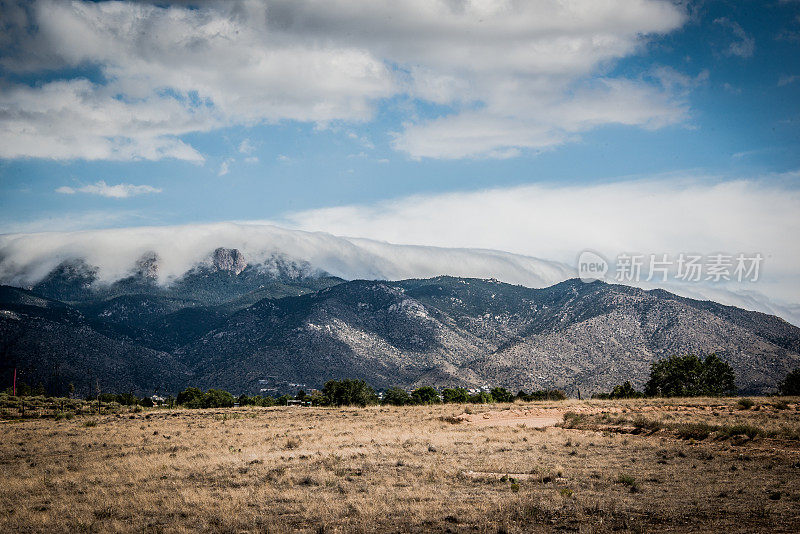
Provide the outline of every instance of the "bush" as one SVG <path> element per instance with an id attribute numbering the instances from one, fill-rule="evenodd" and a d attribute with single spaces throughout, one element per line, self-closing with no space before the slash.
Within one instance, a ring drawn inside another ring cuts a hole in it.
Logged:
<path id="1" fill-rule="evenodd" d="M 779 391 L 781 395 L 790 396 L 800 396 L 800 368 L 797 368 L 787 374 L 783 381 L 779 384 Z"/>
<path id="2" fill-rule="evenodd" d="M 634 388 L 628 380 L 622 384 L 615 386 L 610 393 L 596 395 L 593 397 L 600 399 L 620 399 L 643 398 L 645 395 Z"/>
<path id="3" fill-rule="evenodd" d="M 632 493 L 638 491 L 638 486 L 636 481 L 634 477 L 630 475 L 624 474 L 619 474 L 615 481 L 617 483 L 629 487 Z"/>
<path id="4" fill-rule="evenodd" d="M 737 401 L 737 407 L 741 410 L 748 410 L 753 407 L 755 403 L 752 399 L 746 398 L 742 398 Z"/>
<path id="5" fill-rule="evenodd" d="M 566 400 L 567 398 L 566 394 L 559 390 L 540 390 L 527 394 L 523 391 L 518 392 L 517 397 L 519 399 L 526 402 L 539 401 L 557 401 Z"/>
<path id="6" fill-rule="evenodd" d="M 645 393 L 649 396 L 673 397 L 712 396 L 731 395 L 735 393 L 735 375 L 730 365 L 720 359 L 714 354 L 710 354 L 703 359 L 690 354 L 683 356 L 674 355 L 652 364 L 650 377 L 645 387 Z"/>
<path id="7" fill-rule="evenodd" d="M 680 423 L 675 426 L 675 430 L 678 436 L 683 439 L 688 439 L 705 440 L 716 428 L 706 423 Z"/>
<path id="8" fill-rule="evenodd" d="M 403 389 L 399 387 L 391 387 L 385 391 L 383 395 L 382 404 L 400 406 L 412 404 L 411 396 Z"/>

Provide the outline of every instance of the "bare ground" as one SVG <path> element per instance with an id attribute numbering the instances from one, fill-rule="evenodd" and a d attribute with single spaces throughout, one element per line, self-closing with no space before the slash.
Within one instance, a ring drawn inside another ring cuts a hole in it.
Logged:
<path id="1" fill-rule="evenodd" d="M 800 442 L 790 437 L 800 426 L 797 398 L 777 408 L 772 399 L 757 399 L 754 409 L 739 410 L 734 399 L 679 399 L 667 401 L 575 401 L 488 406 L 376 407 L 363 409 L 285 408 L 222 410 L 164 410 L 57 421 L 40 419 L 3 424 L 0 446 L 0 532 L 190 532 L 205 531 L 222 532 L 550 532 L 660 531 L 796 532 L 800 521 Z M 721 436 L 714 432 L 704 439 L 681 438 L 675 429 L 684 422 L 701 421 L 721 427 L 745 424 L 770 430 L 776 437 Z M 584 415 L 580 428 L 554 427 L 566 411 Z M 639 417 L 663 424 L 644 429 L 629 422 Z"/>

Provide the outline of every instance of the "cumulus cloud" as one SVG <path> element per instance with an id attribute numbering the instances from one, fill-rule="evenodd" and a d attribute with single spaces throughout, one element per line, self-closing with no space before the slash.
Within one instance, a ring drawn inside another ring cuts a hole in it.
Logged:
<path id="1" fill-rule="evenodd" d="M 33 85 L 7 82 L 0 93 L 0 158 L 34 157 L 64 159 L 181 159 L 201 163 L 203 156 L 179 138 L 188 132 L 203 132 L 227 126 L 294 120 L 324 125 L 334 121 L 370 121 L 377 102 L 398 95 L 444 105 L 449 113 L 437 119 L 409 115 L 407 125 L 396 135 L 395 147 L 413 157 L 508 157 L 526 149 L 542 149 L 571 140 L 579 133 L 602 124 L 615 123 L 651 128 L 682 122 L 687 114 L 686 103 L 668 88 L 655 83 L 616 78 L 587 83 L 613 61 L 635 53 L 651 37 L 678 29 L 687 19 L 682 7 L 658 0 L 622 0 L 558 2 L 403 0 L 385 3 L 350 0 L 293 0 L 202 2 L 197 6 L 139 3 L 36 0 L 29 6 L 5 4 L 2 68 L 23 76 L 89 68 L 87 76 L 54 81 L 48 77 Z M 464 148 L 454 147 L 453 135 L 463 140 Z M 88 79 L 93 68 L 101 74 Z"/>
<path id="2" fill-rule="evenodd" d="M 66 194 L 70 195 L 78 193 L 83 193 L 101 196 L 111 198 L 125 198 L 144 194 L 161 193 L 162 189 L 147 185 L 136 185 L 123 183 L 119 184 L 108 184 L 102 180 L 95 183 L 75 188 L 67 186 L 58 187 L 55 191 L 62 194 Z"/>

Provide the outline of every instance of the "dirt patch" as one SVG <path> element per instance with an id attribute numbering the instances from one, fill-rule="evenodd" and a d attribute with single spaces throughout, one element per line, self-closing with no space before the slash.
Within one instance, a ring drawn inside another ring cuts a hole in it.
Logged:
<path id="1" fill-rule="evenodd" d="M 529 428 L 543 428 L 555 425 L 563 420 L 563 413 L 559 411 L 547 410 L 510 409 L 512 410 L 491 411 L 475 414 L 462 414 L 459 418 L 468 423 L 478 426 L 486 427 L 491 426 L 510 426 L 523 425 Z"/>

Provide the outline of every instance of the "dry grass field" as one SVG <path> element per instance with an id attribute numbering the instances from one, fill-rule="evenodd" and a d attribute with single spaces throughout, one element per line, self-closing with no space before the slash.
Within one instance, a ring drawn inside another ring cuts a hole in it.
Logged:
<path id="1" fill-rule="evenodd" d="M 758 399 L 746 409 L 734 399 L 695 399 L 561 402 L 479 406 L 332 408 L 260 408 L 189 411 L 155 409 L 143 412 L 3 422 L 0 449 L 0 532 L 287 532 L 404 532 L 659 531 L 796 532 L 800 526 L 800 406 L 797 399 Z M 562 426 L 535 427 L 565 420 Z"/>

